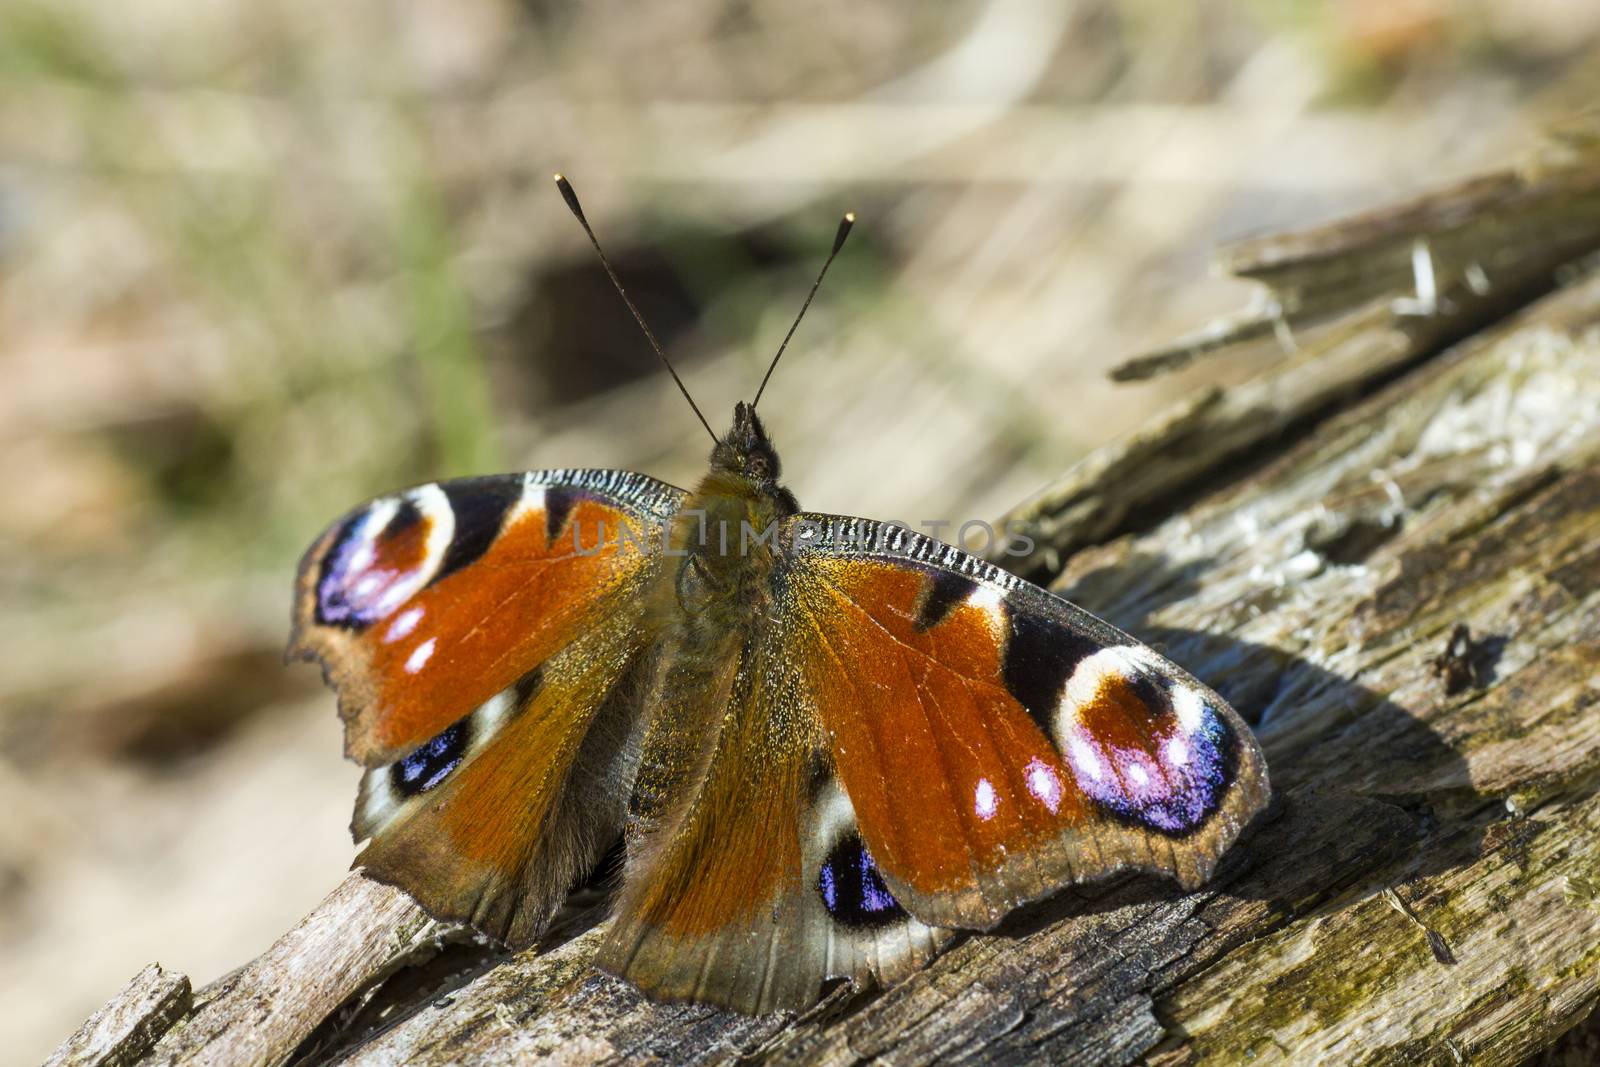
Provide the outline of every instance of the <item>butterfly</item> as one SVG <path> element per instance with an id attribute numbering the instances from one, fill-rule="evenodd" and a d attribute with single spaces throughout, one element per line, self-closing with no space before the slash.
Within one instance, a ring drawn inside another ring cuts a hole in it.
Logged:
<path id="1" fill-rule="evenodd" d="M 352 827 L 367 876 L 403 889 L 436 918 L 467 923 L 510 947 L 535 944 L 567 897 L 620 838 L 626 858 L 597 965 L 658 999 L 714 1003 L 749 1013 L 808 1007 L 834 978 L 889 984 L 924 964 L 959 930 L 989 930 L 1019 905 L 1122 870 L 1157 872 L 1197 888 L 1270 797 L 1265 761 L 1249 729 L 1221 697 L 1169 660 L 1073 604 L 955 547 L 895 524 L 804 512 L 780 481 L 780 459 L 755 409 L 761 389 L 715 440 L 708 471 L 692 492 L 625 470 L 557 469 L 439 482 L 376 498 L 334 523 L 305 553 L 294 594 L 292 655 L 319 660 L 338 698 L 347 756 L 364 766 Z M 600 251 L 569 182 L 556 176 L 564 198 Z M 838 253 L 853 217 L 846 215 L 827 263 Z"/>

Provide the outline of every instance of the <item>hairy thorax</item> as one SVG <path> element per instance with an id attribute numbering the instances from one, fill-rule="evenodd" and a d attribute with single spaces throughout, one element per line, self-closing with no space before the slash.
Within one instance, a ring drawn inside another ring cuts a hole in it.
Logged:
<path id="1" fill-rule="evenodd" d="M 780 524 L 794 510 L 784 497 L 739 474 L 715 472 L 707 476 L 674 520 L 664 578 L 671 580 L 666 607 L 685 645 L 693 648 L 705 642 L 720 643 L 748 631 L 747 622 L 765 613 L 771 596 L 771 578 L 782 533 Z"/>

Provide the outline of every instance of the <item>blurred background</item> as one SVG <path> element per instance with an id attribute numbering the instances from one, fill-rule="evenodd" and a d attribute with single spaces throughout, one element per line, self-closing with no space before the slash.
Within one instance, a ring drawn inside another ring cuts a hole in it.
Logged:
<path id="1" fill-rule="evenodd" d="M 0 8 L 0 599 L 0 1050 L 34 1062 L 151 960 L 209 982 L 259 952 L 339 882 L 353 853 L 346 831 L 358 770 L 342 761 L 334 706 L 312 667 L 280 665 L 297 554 L 335 516 L 376 492 L 443 476 L 523 467 L 624 465 L 687 486 L 700 474 L 708 442 L 625 313 L 549 180 L 556 168 L 570 175 L 615 263 L 715 425 L 751 390 L 796 310 L 845 209 L 861 220 L 762 405 L 794 490 L 808 508 L 905 519 L 990 517 L 1200 384 L 1248 377 L 1272 352 L 1238 355 L 1138 387 L 1107 383 L 1108 366 L 1247 302 L 1248 290 L 1206 272 L 1218 242 L 1376 204 L 1515 159 L 1600 89 L 1600 6 L 1589 0 L 1199 0 L 970 0 L 956 4 L 695 0 L 656 5 L 538 0 L 7 0 Z"/>

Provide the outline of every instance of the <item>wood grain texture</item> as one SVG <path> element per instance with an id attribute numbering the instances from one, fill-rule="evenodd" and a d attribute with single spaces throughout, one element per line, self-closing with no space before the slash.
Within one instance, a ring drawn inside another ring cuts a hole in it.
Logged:
<path id="1" fill-rule="evenodd" d="M 1409 318 L 1449 330 L 1449 319 L 1472 322 L 1473 314 L 1503 306 L 1506 293 L 1549 284 L 1554 271 L 1600 244 L 1600 178 L 1592 128 L 1585 126 L 1564 137 L 1557 131 L 1518 165 L 1330 223 L 1237 241 L 1219 250 L 1215 265 L 1220 272 L 1263 284 L 1261 296 L 1250 308 L 1214 321 L 1197 332 L 1125 362 L 1111 371 L 1115 380 L 1138 380 L 1175 370 L 1203 356 L 1241 342 L 1275 335 L 1292 351 L 1296 336 L 1320 323 L 1353 313 L 1378 311 L 1401 325 Z"/>
<path id="2" fill-rule="evenodd" d="M 656 1005 L 588 965 L 603 931 L 598 908 L 576 913 L 540 950 L 398 971 L 443 934 L 401 896 L 355 877 L 258 961 L 199 996 L 199 1007 L 155 1048 L 159 1062 L 436 1064 L 527 1061 L 856 1063 L 1019 1062 L 1203 1064 L 1316 1062 L 1517 1064 L 1584 1046 L 1600 994 L 1600 317 L 1600 272 L 1575 268 L 1566 287 L 1466 327 L 1463 339 L 1397 340 L 1392 316 L 1347 321 L 1338 343 L 1292 363 L 1277 380 L 1215 394 L 1089 468 L 1136 483 L 1122 518 L 1076 531 L 1034 562 L 1059 591 L 1157 647 L 1228 698 L 1258 731 L 1279 796 L 1262 827 L 1228 854 L 1211 883 L 1189 895 L 1158 879 L 1129 879 L 1071 890 L 1013 916 L 993 935 L 966 937 L 912 978 L 881 993 L 841 989 L 806 1016 L 748 1018 L 709 1008 Z M 1459 623 L 1468 626 L 1469 685 L 1452 684 L 1435 666 Z M 1084 499 L 1055 489 L 1018 510 L 1067 528 Z M 1252 417 L 1294 432 L 1288 437 L 1247 433 Z M 1226 451 L 1209 438 L 1237 427 Z M 1232 412 L 1221 429 L 1203 413 Z M 1375 391 L 1352 401 L 1352 382 Z"/>
<path id="3" fill-rule="evenodd" d="M 1389 380 L 1450 345 L 1463 341 L 1559 284 L 1572 262 L 1600 247 L 1600 155 L 1550 143 L 1521 165 L 1325 225 L 1238 242 L 1219 253 L 1219 269 L 1263 284 L 1262 296 L 1252 308 L 1210 324 L 1198 333 L 1133 359 L 1112 372 L 1115 379 L 1135 380 L 1176 369 L 1205 354 L 1264 339 L 1282 350 L 1276 370 L 1231 390 L 1205 389 L 1178 403 L 1141 432 L 1097 451 L 1006 516 L 1009 524 L 1026 527 L 1035 545 L 1027 554 L 1003 558 L 1007 566 L 1037 581 L 1058 574 L 1066 556 L 1178 508 L 1238 464 L 1317 423 L 1354 396 Z"/>
<path id="4" fill-rule="evenodd" d="M 162 1038 L 144 1062 L 152 1064 L 271 1064 L 283 1062 L 328 1015 L 395 970 L 418 958 L 447 934 L 447 929 L 429 919 L 409 897 L 394 889 L 352 874 L 316 910 L 251 963 L 199 992 L 192 1012 Z"/>
<path id="5" fill-rule="evenodd" d="M 120 1067 L 138 1062 L 162 1034 L 191 1009 L 192 993 L 188 977 L 165 970 L 158 964 L 152 963 L 132 978 L 114 998 L 87 1020 L 80 1029 L 58 1047 L 46 1062 L 45 1067 Z"/>

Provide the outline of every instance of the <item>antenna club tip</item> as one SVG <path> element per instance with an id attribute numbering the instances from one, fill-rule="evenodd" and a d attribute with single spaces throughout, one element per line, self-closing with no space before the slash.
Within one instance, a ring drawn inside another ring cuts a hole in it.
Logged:
<path id="1" fill-rule="evenodd" d="M 585 218 L 583 211 L 571 184 L 561 172 L 555 172 L 554 179 L 565 202 L 573 214 L 582 222 Z"/>
<path id="2" fill-rule="evenodd" d="M 856 218 L 855 212 L 847 212 L 841 220 L 833 243 L 831 255 L 837 255 L 850 232 Z"/>

